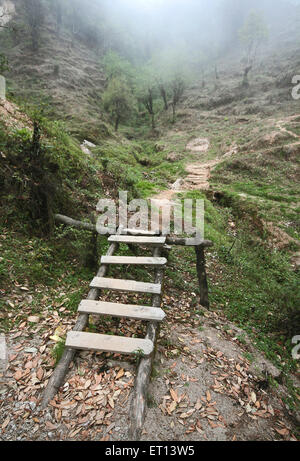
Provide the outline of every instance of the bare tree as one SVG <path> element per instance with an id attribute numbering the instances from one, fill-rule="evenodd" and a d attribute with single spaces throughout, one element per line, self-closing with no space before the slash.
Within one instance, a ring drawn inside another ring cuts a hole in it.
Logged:
<path id="1" fill-rule="evenodd" d="M 169 106 L 168 103 L 168 99 L 166 85 L 163 81 L 159 81 L 158 84 L 159 91 L 164 103 L 164 107 L 165 111 L 168 111 Z"/>
<path id="2" fill-rule="evenodd" d="M 172 101 L 173 119 L 173 123 L 175 123 L 177 105 L 179 104 L 182 99 L 185 89 L 185 83 L 184 79 L 180 76 L 178 74 L 173 80 L 171 84 L 172 96 Z"/>
<path id="3" fill-rule="evenodd" d="M 242 86 L 249 87 L 248 74 L 253 68 L 256 59 L 257 53 L 259 48 L 262 44 L 268 37 L 268 29 L 263 17 L 259 13 L 252 11 L 246 19 L 244 25 L 239 31 L 239 39 L 245 50 L 246 56 L 246 65 L 244 69 L 244 74 L 243 79 Z"/>
<path id="4" fill-rule="evenodd" d="M 151 118 L 151 123 L 153 131 L 156 128 L 155 121 L 154 98 L 155 100 L 154 93 L 154 92 L 152 88 L 148 88 L 148 90 L 147 94 L 143 97 L 142 101 L 148 112 Z"/>

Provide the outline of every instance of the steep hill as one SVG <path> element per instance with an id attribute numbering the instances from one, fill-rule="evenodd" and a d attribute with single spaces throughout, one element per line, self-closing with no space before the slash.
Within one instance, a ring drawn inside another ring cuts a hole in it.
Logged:
<path id="1" fill-rule="evenodd" d="M 81 139 L 107 136 L 108 128 L 105 123 L 105 118 L 101 110 L 101 94 L 105 81 L 100 56 L 100 52 L 85 44 L 64 27 L 58 32 L 53 13 L 50 8 L 46 9 L 44 24 L 41 33 L 39 49 L 32 51 L 30 44 L 30 36 L 24 24 L 24 2 L 17 0 L 11 3 L 15 5 L 15 10 L 11 9 L 10 20 L 15 28 L 13 32 L 2 30 L 0 34 L 0 50 L 5 51 L 9 60 L 10 70 L 6 75 L 9 93 L 17 100 L 23 104 L 27 102 L 49 105 L 48 111 L 51 115 L 67 122 L 70 129 Z"/>

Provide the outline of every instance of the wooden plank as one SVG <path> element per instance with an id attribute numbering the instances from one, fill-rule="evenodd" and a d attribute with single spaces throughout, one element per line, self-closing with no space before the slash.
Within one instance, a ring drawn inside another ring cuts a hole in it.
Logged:
<path id="1" fill-rule="evenodd" d="M 105 256 L 102 256 L 101 261 L 102 264 L 133 265 L 139 265 L 152 266 L 156 267 L 164 265 L 168 262 L 166 258 L 142 257 L 138 257 L 116 256 L 109 257 Z"/>
<path id="2" fill-rule="evenodd" d="M 126 354 L 134 354 L 140 351 L 146 356 L 149 356 L 153 351 L 154 346 L 151 340 L 105 335 L 92 333 L 78 332 L 73 331 L 68 333 L 66 341 L 66 348 L 72 349 L 98 351 Z"/>
<path id="3" fill-rule="evenodd" d="M 113 235 L 108 238 L 108 242 L 113 242 L 129 244 L 133 244 L 147 246 L 160 246 L 164 245 L 166 241 L 166 237 L 158 237 L 136 236 L 114 235 Z"/>
<path id="4" fill-rule="evenodd" d="M 204 248 L 208 248 L 213 246 L 213 242 L 212 242 L 208 240 L 203 240 L 200 238 L 185 238 L 171 237 L 167 237 L 166 239 L 166 243 L 167 245 L 186 246 L 201 246 Z"/>
<path id="5" fill-rule="evenodd" d="M 162 309 L 158 309 L 153 307 L 136 305 L 130 305 L 114 303 L 98 301 L 83 300 L 79 306 L 79 312 L 87 314 L 100 315 L 116 317 L 125 318 L 123 317 L 147 321 L 156 321 L 161 322 L 165 318 L 165 314 Z"/>
<path id="6" fill-rule="evenodd" d="M 154 284 L 134 281 L 128 280 L 116 279 L 99 277 L 95 277 L 91 283 L 91 288 L 104 289 L 109 289 L 117 291 L 132 292 L 144 293 L 157 294 L 161 293 L 161 284 Z"/>
<path id="7" fill-rule="evenodd" d="M 130 229 L 126 228 L 128 229 L 122 229 L 122 234 L 126 235 L 127 234 L 138 236 L 155 236 L 159 235 L 159 232 L 142 230 L 134 229 Z"/>

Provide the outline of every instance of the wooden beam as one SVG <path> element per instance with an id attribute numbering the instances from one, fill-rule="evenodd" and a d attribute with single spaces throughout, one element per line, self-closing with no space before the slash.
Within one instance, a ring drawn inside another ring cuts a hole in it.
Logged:
<path id="1" fill-rule="evenodd" d="M 207 240 L 195 238 L 188 238 L 172 237 L 166 236 L 166 245 L 185 246 L 201 246 L 205 248 L 212 247 L 214 242 Z M 58 222 L 60 222 L 72 227 L 85 229 L 90 231 L 97 232 L 96 225 L 89 223 L 78 221 L 63 215 L 57 214 L 53 218 Z M 130 233 L 135 232 L 129 229 Z"/>
<path id="2" fill-rule="evenodd" d="M 167 259 L 165 258 L 142 257 L 135 257 L 119 256 L 115 256 L 111 257 L 103 256 L 101 259 L 101 263 L 105 264 L 118 265 L 130 265 L 155 266 L 153 267 L 161 266 L 167 264 Z"/>
<path id="3" fill-rule="evenodd" d="M 209 304 L 208 287 L 206 269 L 205 253 L 204 248 L 203 246 L 196 246 L 195 249 L 197 263 L 196 263 L 200 292 L 200 304 L 205 307 L 209 308 Z"/>
<path id="4" fill-rule="evenodd" d="M 204 248 L 212 247 L 213 246 L 213 242 L 208 240 L 204 240 L 196 238 L 188 238 L 170 237 L 166 237 L 166 244 L 168 245 L 181 246 L 200 246 Z"/>
<path id="5" fill-rule="evenodd" d="M 93 232 L 97 232 L 95 224 L 83 222 L 81 221 L 75 220 L 66 216 L 58 214 L 57 213 L 54 217 L 55 221 L 59 222 L 71 227 L 88 230 Z"/>
<path id="6" fill-rule="evenodd" d="M 126 235 L 131 234 L 129 235 L 142 236 L 155 236 L 159 235 L 159 232 L 135 229 L 124 228 L 123 230 L 122 228 L 122 234 Z"/>
<path id="7" fill-rule="evenodd" d="M 131 244 L 154 247 L 155 246 L 161 246 L 165 244 L 166 242 L 166 237 L 140 236 L 111 235 L 108 239 L 109 242 L 115 242 L 129 244 L 127 243 Z"/>
<path id="8" fill-rule="evenodd" d="M 128 318 L 146 321 L 157 321 L 161 322 L 165 318 L 165 314 L 162 309 L 159 309 L 147 306 L 115 303 L 99 301 L 95 301 L 83 300 L 79 306 L 79 312 L 89 314 L 95 315 L 108 316 L 120 318 Z"/>
<path id="9" fill-rule="evenodd" d="M 150 380 L 155 352 L 159 328 L 159 322 L 149 322 L 147 329 L 146 339 L 152 341 L 155 346 L 153 353 L 148 357 L 141 359 L 138 367 L 133 396 L 130 411 L 129 440 L 136 441 L 140 440 L 141 435 L 144 422 L 147 403 L 147 391 Z M 157 284 L 162 284 L 164 271 L 163 268 L 157 268 L 155 282 Z M 161 305 L 161 296 L 157 294 L 153 296 L 152 306 L 160 309 Z M 161 248 L 156 248 L 153 253 L 153 257 L 160 257 L 161 253 Z"/>
<path id="10" fill-rule="evenodd" d="M 62 356 L 51 377 L 43 394 L 41 405 L 42 409 L 46 408 L 49 403 L 53 398 L 56 394 L 60 386 L 62 385 L 69 368 L 71 362 L 73 361 L 76 351 L 71 349 L 65 348 Z M 89 316 L 86 314 L 81 314 L 78 319 L 73 330 L 74 331 L 83 331 L 87 327 Z M 100 294 L 100 290 L 96 288 L 92 288 L 89 292 L 87 299 L 90 300 L 97 300 Z M 116 252 L 118 248 L 118 244 L 114 243 L 108 248 L 107 256 L 112 256 Z M 102 265 L 99 270 L 97 276 L 100 277 L 104 277 L 107 273 L 108 269 L 108 265 Z"/>
<path id="11" fill-rule="evenodd" d="M 141 351 L 145 356 L 149 356 L 153 350 L 153 344 L 151 340 L 135 338 L 130 337 L 114 336 L 92 333 L 71 331 L 67 336 L 66 347 L 77 350 L 88 350 L 98 352 L 107 352 L 130 355 L 135 354 Z"/>
<path id="12" fill-rule="evenodd" d="M 100 277 L 95 277 L 91 283 L 90 287 L 96 288 L 107 289 L 116 291 L 129 292 L 145 293 L 154 294 L 161 294 L 161 284 L 154 284 L 122 279 L 116 279 L 103 277 L 99 278 Z"/>

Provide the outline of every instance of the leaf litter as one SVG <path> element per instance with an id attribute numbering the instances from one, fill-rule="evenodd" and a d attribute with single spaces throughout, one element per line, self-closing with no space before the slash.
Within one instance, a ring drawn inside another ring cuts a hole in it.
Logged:
<path id="1" fill-rule="evenodd" d="M 158 352 L 154 366 L 158 368 L 158 376 L 153 379 L 149 391 L 153 396 L 154 406 L 148 408 L 143 435 L 143 440 L 246 440 L 252 437 L 261 440 L 295 440 L 294 428 L 283 401 L 275 395 L 273 390 L 264 391 L 258 387 L 258 380 L 250 370 L 250 364 L 244 356 L 243 345 L 214 326 L 223 322 L 222 315 L 203 310 L 204 316 L 193 315 L 190 308 L 195 299 L 188 292 L 179 294 L 174 291 L 173 296 L 166 296 L 163 303 L 167 308 L 167 319 L 162 326 L 158 344 Z M 40 399 L 55 366 L 54 348 L 74 325 L 74 316 L 65 311 L 64 302 L 53 303 L 46 288 L 38 286 L 33 291 L 23 283 L 9 298 L 10 305 L 22 306 L 21 313 L 15 316 L 16 327 L 12 328 L 7 338 L 9 346 L 9 364 L 4 376 L 0 376 L 0 440 L 126 440 L 129 421 L 129 404 L 135 376 L 135 358 L 125 358 L 118 355 L 82 352 L 77 355 L 70 369 L 65 382 L 46 410 L 40 411 L 39 407 Z M 106 322 L 95 324 L 98 332 L 141 337 L 145 336 L 145 325 L 141 322 L 111 319 Z M 238 356 L 233 356 L 221 347 L 215 347 L 211 338 L 223 336 L 225 340 L 238 348 Z M 117 294 L 110 301 L 133 303 L 142 302 L 137 296 Z M 32 314 L 32 300 L 43 293 L 39 315 Z M 61 288 L 68 294 L 68 286 Z"/>

